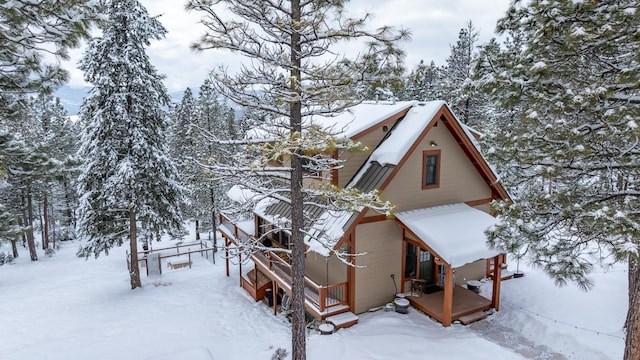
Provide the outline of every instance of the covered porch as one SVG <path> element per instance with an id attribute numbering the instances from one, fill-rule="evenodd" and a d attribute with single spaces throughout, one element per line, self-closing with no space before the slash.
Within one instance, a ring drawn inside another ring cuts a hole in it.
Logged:
<path id="1" fill-rule="evenodd" d="M 466 316 L 479 312 L 489 310 L 492 306 L 492 301 L 476 293 L 461 286 L 454 286 L 451 302 L 451 307 L 450 322 L 458 320 Z M 427 294 L 425 293 L 416 293 L 411 296 L 407 297 L 412 306 L 434 318 L 438 321 L 444 324 L 446 320 L 445 313 L 445 303 L 444 290 Z"/>
<path id="2" fill-rule="evenodd" d="M 396 220 L 403 228 L 403 245 L 404 249 L 403 270 L 406 280 L 422 282 L 423 286 L 418 289 L 411 288 L 411 296 L 406 297 L 413 306 L 439 321 L 445 326 L 450 326 L 453 321 L 491 309 L 499 310 L 501 281 L 493 281 L 490 300 L 464 287 L 467 280 L 474 280 L 474 272 L 468 270 L 476 264 L 486 264 L 486 259 L 491 259 L 494 265 L 494 279 L 501 279 L 501 272 L 506 259 L 505 255 L 487 247 L 484 231 L 495 223 L 495 218 L 488 214 L 464 204 L 455 204 L 396 213 Z M 484 269 L 480 267 L 477 277 L 484 278 Z M 408 292 L 403 281 L 403 292 Z M 410 264 L 415 258 L 417 264 Z"/>

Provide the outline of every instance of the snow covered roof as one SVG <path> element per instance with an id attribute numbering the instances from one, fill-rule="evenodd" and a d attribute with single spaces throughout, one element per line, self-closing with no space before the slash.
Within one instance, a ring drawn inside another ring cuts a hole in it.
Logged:
<path id="1" fill-rule="evenodd" d="M 416 141 L 422 132 L 445 103 L 444 101 L 432 101 L 428 102 L 421 102 L 412 107 L 405 117 L 391 130 L 392 132 L 389 137 L 377 147 L 370 157 L 370 161 L 376 161 L 381 164 L 397 165 L 402 158 Z"/>
<path id="2" fill-rule="evenodd" d="M 259 195 L 257 193 L 247 188 L 240 185 L 234 185 L 228 190 L 227 195 L 230 199 L 236 202 L 240 203 L 244 203 L 253 199 Z"/>
<path id="3" fill-rule="evenodd" d="M 417 236 L 443 260 L 455 268 L 480 259 L 491 258 L 501 253 L 497 250 L 491 250 L 487 245 L 487 239 L 484 231 L 496 223 L 496 219 L 487 213 L 469 206 L 463 203 L 446 205 L 407 211 L 396 213 L 396 219 Z"/>
<path id="4" fill-rule="evenodd" d="M 351 138 L 366 130 L 403 111 L 413 106 L 419 102 L 415 101 L 401 101 L 399 102 L 363 102 L 351 107 L 340 113 L 333 115 L 317 115 L 305 116 L 303 119 L 303 125 L 308 126 L 312 124 L 321 125 L 323 129 L 337 136 L 347 138 Z M 253 129 L 247 133 L 247 137 L 255 139 L 269 139 L 271 135 L 279 130 L 271 129 L 272 124 Z"/>
<path id="5" fill-rule="evenodd" d="M 311 216 L 316 220 L 307 231 L 304 241 L 310 251 L 317 253 L 324 256 L 329 256 L 331 251 L 344 234 L 345 228 L 357 214 L 347 211 L 336 211 L 326 210 L 314 205 L 308 204 L 304 206 L 304 211 L 308 213 L 314 212 L 315 216 Z M 289 204 L 272 198 L 266 198 L 258 202 L 254 210 L 255 214 L 275 225 L 284 228 L 290 227 L 290 218 L 291 210 Z"/>

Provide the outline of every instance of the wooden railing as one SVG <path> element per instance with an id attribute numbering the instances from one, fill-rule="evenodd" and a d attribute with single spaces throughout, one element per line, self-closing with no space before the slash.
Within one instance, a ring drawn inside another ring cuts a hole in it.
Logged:
<path id="1" fill-rule="evenodd" d="M 199 242 L 183 244 L 177 244 L 174 246 L 161 248 L 157 248 L 140 251 L 137 253 L 138 261 L 143 264 L 146 269 L 146 275 L 149 276 L 149 255 L 156 253 L 165 251 L 165 253 L 158 254 L 158 272 L 162 275 L 162 260 L 169 258 L 182 256 L 186 255 L 189 264 L 192 264 L 191 254 L 198 253 L 202 256 L 206 256 L 208 258 L 210 255 L 214 260 L 214 254 L 216 250 L 214 247 L 208 247 L 201 239 Z M 131 257 L 128 251 L 126 253 L 127 261 L 127 265 L 130 266 Z M 197 250 L 191 250 L 192 247 L 197 247 Z M 174 249 L 176 253 L 167 253 L 167 251 L 173 252 Z M 187 251 L 183 250 L 187 247 Z"/>
<path id="2" fill-rule="evenodd" d="M 305 276 L 305 297 L 307 301 L 315 306 L 322 312 L 333 307 L 348 304 L 348 287 L 346 282 L 324 286 L 317 283 Z M 288 255 L 284 256 L 274 251 L 258 251 L 251 254 L 252 260 L 261 264 L 266 270 L 270 271 L 285 281 L 291 286 L 291 267 Z M 240 242 L 249 241 L 254 242 L 258 239 L 244 231 L 222 213 L 220 216 L 220 224 L 230 231 L 234 237 L 236 244 L 241 245 Z"/>

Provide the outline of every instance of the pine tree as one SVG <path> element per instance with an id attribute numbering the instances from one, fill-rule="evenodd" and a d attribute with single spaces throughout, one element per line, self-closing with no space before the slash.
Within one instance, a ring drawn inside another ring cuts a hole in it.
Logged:
<path id="1" fill-rule="evenodd" d="M 516 190 L 514 204 L 498 204 L 497 208 L 502 215 L 501 225 L 492 232 L 492 244 L 500 249 L 527 245 L 530 260 L 555 279 L 559 286 L 571 281 L 586 289 L 594 285 L 587 275 L 595 264 L 607 265 L 616 262 L 629 262 L 629 308 L 625 326 L 627 331 L 625 359 L 640 359 L 640 263 L 639 259 L 640 219 L 640 130 L 638 126 L 640 115 L 640 49 L 638 5 L 636 0 L 579 1 L 558 0 L 552 1 L 531 0 L 513 3 L 505 17 L 499 21 L 498 31 L 511 40 L 511 47 L 496 52 L 484 62 L 486 71 L 481 80 L 496 101 L 506 108 L 517 107 L 516 125 L 505 128 L 507 133 L 498 137 L 505 141 L 493 149 L 513 167 L 504 180 Z"/>
<path id="2" fill-rule="evenodd" d="M 19 224 L 17 220 L 20 213 L 20 208 L 16 204 L 16 196 L 10 196 L 16 193 L 13 186 L 13 176 L 20 168 L 17 166 L 18 160 L 27 154 L 26 145 L 22 142 L 18 140 L 11 134 L 5 131 L 0 131 L 0 241 L 10 241 L 12 245 L 12 257 L 18 257 L 18 253 L 16 243 L 24 230 Z"/>
<path id="3" fill-rule="evenodd" d="M 444 80 L 444 97 L 451 106 L 455 114 L 466 124 L 473 126 L 478 125 L 484 117 L 483 105 L 487 103 L 481 92 L 477 90 L 473 80 L 474 76 L 473 72 L 477 58 L 477 52 L 476 48 L 479 35 L 472 22 L 468 21 L 465 26 L 460 30 L 457 41 L 455 45 L 450 46 L 451 52 L 450 56 L 446 60 L 447 64 L 443 72 Z"/>
<path id="4" fill-rule="evenodd" d="M 68 59 L 68 49 L 79 45 L 80 41 L 88 36 L 88 31 L 98 12 L 98 2 L 94 0 L 70 0 L 62 2 L 57 0 L 28 1 L 16 0 L 3 3 L 0 7 L 0 37 L 1 41 L 0 52 L 0 119 L 13 116 L 19 105 L 24 107 L 28 93 L 49 92 L 54 88 L 66 81 L 67 72 L 58 65 L 43 62 L 44 54 L 52 54 L 59 59 Z"/>
<path id="5" fill-rule="evenodd" d="M 78 174 L 75 156 L 79 140 L 77 131 L 68 116 L 59 99 L 49 95 L 41 94 L 31 102 L 32 114 L 36 127 L 37 139 L 33 140 L 41 143 L 49 157 L 51 162 L 49 170 L 41 184 L 38 198 L 42 203 L 43 214 L 42 215 L 43 249 L 47 248 L 50 236 L 55 244 L 57 236 L 66 240 L 73 239 L 75 219 L 74 210 L 77 206 L 77 198 L 75 194 L 75 190 L 72 185 Z M 48 235 L 51 229 L 51 236 Z M 55 224 L 59 225 L 58 229 Z"/>
<path id="6" fill-rule="evenodd" d="M 161 77 L 151 64 L 145 50 L 151 40 L 163 38 L 166 31 L 156 18 L 149 16 L 145 8 L 136 0 L 115 0 L 108 2 L 102 36 L 91 41 L 81 63 L 81 68 L 85 73 L 85 80 L 94 86 L 83 103 L 81 113 L 84 130 L 79 153 L 84 161 L 79 181 L 80 204 L 79 230 L 88 241 L 87 250 L 96 256 L 110 249 L 128 236 L 130 243 L 130 273 L 132 289 L 141 286 L 137 254 L 138 237 L 147 238 L 155 237 L 164 232 L 174 234 L 182 228 L 182 220 L 179 207 L 184 198 L 182 188 L 177 183 L 177 171 L 168 154 L 168 118 L 162 108 L 170 102 Z"/>
<path id="7" fill-rule="evenodd" d="M 324 57 L 332 57 L 334 44 L 356 39 L 368 39 L 374 42 L 378 53 L 393 56 L 400 53 L 393 47 L 397 41 L 406 38 L 409 34 L 384 27 L 374 34 L 364 28 L 366 18 L 347 18 L 344 12 L 345 1 L 288 1 L 238 0 L 205 1 L 191 0 L 186 8 L 203 12 L 206 16 L 203 22 L 208 29 L 197 45 L 198 49 L 220 48 L 234 51 L 252 60 L 251 65 L 244 66 L 235 77 L 227 74 L 223 68 L 216 72 L 214 85 L 219 92 L 237 104 L 268 112 L 273 125 L 269 129 L 273 141 L 252 144 L 247 151 L 227 160 L 238 160 L 238 166 L 218 166 L 218 173 L 228 171 L 227 175 L 235 175 L 233 183 L 241 183 L 260 194 L 290 203 L 291 215 L 289 224 L 283 226 L 290 232 L 292 281 L 292 360 L 305 359 L 304 264 L 304 235 L 312 220 L 303 211 L 303 204 L 314 203 L 312 191 L 303 188 L 303 169 L 314 170 L 335 166 L 331 156 L 338 145 L 347 149 L 355 147 L 351 142 L 338 140 L 319 127 L 303 127 L 303 117 L 338 112 L 355 103 L 348 97 L 355 87 L 353 73 L 360 69 L 370 69 L 372 65 L 336 58 L 338 66 Z M 373 205 L 375 196 L 361 197 L 334 189 L 324 195 L 333 200 L 353 201 L 365 198 Z M 270 165 L 286 158 L 288 166 L 279 167 Z M 238 18 L 229 18 L 228 13 L 237 14 Z M 229 12 L 220 12 L 225 4 Z M 306 177 L 313 177 L 313 171 L 308 171 Z"/>
<path id="8" fill-rule="evenodd" d="M 34 236 L 34 200 L 42 186 L 42 182 L 50 171 L 52 164 L 44 146 L 32 147 L 4 132 L 0 137 L 0 157 L 3 158 L 6 183 L 1 189 L 2 201 L 13 213 L 23 234 L 32 261 L 38 260 Z M 15 228 L 11 220 L 6 226 Z M 18 251 L 14 245 L 14 257 Z M 4 219 L 10 220 L 9 216 Z"/>
<path id="9" fill-rule="evenodd" d="M 425 64 L 423 59 L 411 72 L 408 76 L 401 97 L 402 100 L 418 100 L 423 101 L 440 100 L 444 98 L 443 71 L 445 70 L 441 67 L 438 67 L 433 61 L 428 65 Z"/>
<path id="10" fill-rule="evenodd" d="M 367 52 L 363 57 L 361 61 L 350 61 L 346 60 L 341 64 L 352 68 L 355 77 L 354 82 L 354 97 L 365 100 L 388 100 L 392 101 L 399 98 L 404 91 L 405 82 L 404 79 L 405 68 L 404 63 L 404 52 L 396 48 L 380 47 L 380 44 L 371 44 Z"/>

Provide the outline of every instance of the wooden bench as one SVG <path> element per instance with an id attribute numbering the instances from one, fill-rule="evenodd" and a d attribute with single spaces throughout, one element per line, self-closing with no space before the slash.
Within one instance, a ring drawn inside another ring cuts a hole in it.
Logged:
<path id="1" fill-rule="evenodd" d="M 190 269 L 192 264 L 188 259 L 176 259 L 167 262 L 168 267 L 172 269 L 177 269 L 185 267 L 187 267 L 187 265 Z"/>

